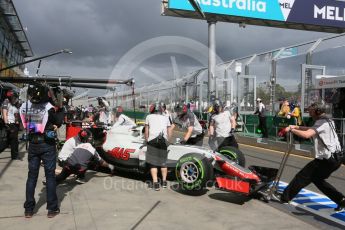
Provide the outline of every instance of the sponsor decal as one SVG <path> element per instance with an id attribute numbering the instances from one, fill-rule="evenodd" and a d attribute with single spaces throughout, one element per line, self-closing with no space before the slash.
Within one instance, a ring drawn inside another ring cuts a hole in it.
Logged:
<path id="1" fill-rule="evenodd" d="M 117 147 L 116 147 L 111 150 L 107 151 L 108 154 L 120 160 L 128 161 L 130 157 L 130 154 L 135 152 L 135 149 L 128 149 Z"/>

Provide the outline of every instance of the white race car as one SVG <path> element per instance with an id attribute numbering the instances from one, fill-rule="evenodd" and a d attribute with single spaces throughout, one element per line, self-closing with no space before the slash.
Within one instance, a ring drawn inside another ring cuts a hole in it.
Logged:
<path id="1" fill-rule="evenodd" d="M 208 183 L 215 184 L 220 188 L 234 192 L 240 192 L 248 195 L 252 193 L 265 188 L 268 183 L 272 181 L 276 173 L 276 169 L 269 169 L 255 166 L 250 169 L 244 169 L 245 160 L 243 153 L 238 149 L 231 147 L 225 147 L 216 152 L 206 148 L 197 146 L 174 144 L 168 145 L 168 168 L 175 173 L 177 179 L 183 189 L 190 191 L 200 190 L 209 185 Z M 103 138 L 104 142 L 98 145 L 97 150 L 101 157 L 110 164 L 114 165 L 116 169 L 125 171 L 143 173 L 149 172 L 145 159 L 147 147 L 146 147 L 143 136 L 143 127 L 130 128 L 122 126 L 112 129 L 107 132 Z"/>

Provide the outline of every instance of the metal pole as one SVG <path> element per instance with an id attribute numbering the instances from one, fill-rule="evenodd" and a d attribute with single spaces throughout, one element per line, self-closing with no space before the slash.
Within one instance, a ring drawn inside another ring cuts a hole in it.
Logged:
<path id="1" fill-rule="evenodd" d="M 212 21 L 208 21 L 208 26 L 209 46 L 208 75 L 208 99 L 209 103 L 211 100 L 211 96 L 214 96 L 215 94 L 215 79 L 216 59 L 216 39 L 215 35 L 216 27 L 216 21 L 210 20 Z"/>
<path id="2" fill-rule="evenodd" d="M 272 106 L 271 107 L 271 114 L 273 115 L 275 111 L 275 100 L 276 82 L 277 72 L 276 68 L 277 62 L 276 60 L 272 60 L 271 63 L 271 70 L 270 89 L 270 102 Z"/>

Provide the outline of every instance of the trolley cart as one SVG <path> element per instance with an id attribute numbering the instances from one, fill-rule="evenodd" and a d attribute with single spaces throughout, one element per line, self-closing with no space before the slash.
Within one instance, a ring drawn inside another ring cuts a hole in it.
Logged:
<path id="1" fill-rule="evenodd" d="M 270 201 L 271 199 L 278 200 L 280 199 L 276 196 L 278 190 L 279 184 L 281 177 L 286 165 L 288 159 L 292 149 L 293 143 L 292 145 L 293 139 L 293 135 L 290 130 L 290 132 L 288 132 L 287 151 L 284 154 L 278 170 L 278 172 L 275 179 L 273 180 L 272 184 L 268 190 L 264 191 L 259 191 L 265 201 Z"/>

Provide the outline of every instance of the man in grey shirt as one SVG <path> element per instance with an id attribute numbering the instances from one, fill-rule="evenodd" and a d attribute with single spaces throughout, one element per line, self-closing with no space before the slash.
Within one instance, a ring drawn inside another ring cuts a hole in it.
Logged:
<path id="1" fill-rule="evenodd" d="M 294 134 L 305 139 L 312 138 L 314 139 L 315 159 L 310 162 L 302 169 L 298 173 L 286 188 L 281 197 L 281 202 L 289 202 L 298 194 L 301 189 L 307 186 L 311 183 L 315 184 L 317 188 L 321 191 L 338 205 L 335 209 L 336 212 L 345 211 L 345 196 L 325 180 L 341 166 L 342 162 L 338 161 L 334 154 L 341 149 L 341 147 L 336 133 L 334 127 L 334 122 L 328 119 L 325 114 L 326 109 L 324 105 L 319 103 L 313 103 L 309 108 L 309 115 L 316 121 L 313 127 L 294 126 L 292 125 L 286 128 L 285 131 L 290 131 Z"/>
<path id="2" fill-rule="evenodd" d="M 101 158 L 98 154 L 93 146 L 89 143 L 82 143 L 77 146 L 72 154 L 68 157 L 64 166 L 60 174 L 56 176 L 56 183 L 60 183 L 66 179 L 69 175 L 73 174 L 77 175 L 77 182 L 83 184 L 81 183 L 85 183 L 85 174 L 87 170 L 88 166 L 88 164 L 92 161 L 98 162 L 99 165 L 103 167 L 109 167 L 112 171 L 114 167 L 110 165 L 103 160 Z"/>

